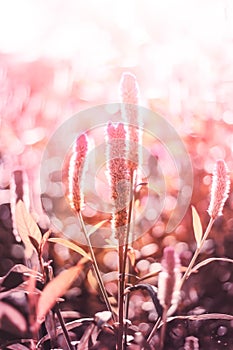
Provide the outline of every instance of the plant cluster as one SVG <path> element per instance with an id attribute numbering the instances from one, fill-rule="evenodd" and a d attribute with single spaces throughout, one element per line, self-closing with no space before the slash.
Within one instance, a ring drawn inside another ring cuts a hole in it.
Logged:
<path id="1" fill-rule="evenodd" d="M 66 196 L 71 208 L 79 221 L 81 230 L 86 242 L 86 248 L 64 237 L 55 237 L 51 229 L 42 233 L 34 218 L 29 212 L 27 205 L 22 195 L 14 197 L 11 207 L 15 231 L 24 244 L 25 264 L 16 264 L 0 281 L 1 318 L 4 322 L 4 314 L 11 315 L 11 321 L 18 330 L 19 336 L 3 342 L 0 349 L 67 349 L 71 350 L 98 349 L 147 349 L 164 350 L 168 348 L 166 338 L 168 325 L 176 320 L 201 321 L 221 319 L 227 322 L 233 321 L 233 316 L 226 313 L 218 313 L 184 314 L 186 293 L 185 285 L 192 274 L 197 274 L 201 268 L 213 262 L 232 264 L 233 260 L 225 257 L 215 257 L 198 260 L 214 224 L 222 212 L 230 190 L 230 179 L 228 169 L 224 160 L 217 160 L 213 174 L 210 201 L 208 212 L 210 219 L 207 226 L 204 230 L 197 209 L 192 205 L 192 215 L 193 229 L 196 245 L 193 255 L 186 266 L 182 266 L 179 254 L 173 245 L 164 247 L 162 256 L 155 269 L 142 277 L 137 275 L 134 230 L 137 211 L 140 204 L 141 193 L 147 186 L 147 181 L 140 172 L 141 152 L 143 129 L 137 107 L 139 91 L 136 79 L 132 74 L 124 73 L 121 83 L 122 113 L 124 122 L 115 123 L 109 122 L 105 129 L 106 149 L 106 174 L 110 190 L 113 209 L 111 216 L 108 220 L 101 220 L 88 231 L 83 212 L 85 205 L 85 194 L 83 190 L 90 142 L 87 133 L 79 135 L 74 143 L 68 163 Z M 100 294 L 101 310 L 87 317 L 82 317 L 75 311 L 62 310 L 63 298 L 77 280 L 84 272 Z M 111 294 L 106 285 L 101 264 L 96 255 L 96 249 L 92 242 L 92 235 L 97 233 L 103 225 L 111 231 L 112 240 L 117 244 L 115 248 L 104 248 L 118 253 L 117 273 L 112 273 L 112 280 L 117 286 L 117 291 Z M 56 243 L 78 254 L 77 263 L 54 276 L 53 263 L 49 256 L 47 245 L 51 246 Z M 137 321 L 131 316 L 134 305 L 131 300 L 135 293 L 142 293 L 154 307 L 154 317 L 145 331 L 139 328 Z M 6 302 L 11 295 L 17 295 L 18 292 L 23 293 L 27 306 L 28 321 L 13 313 L 13 308 Z M 194 335 L 184 337 L 183 350 L 201 349 L 198 338 Z"/>

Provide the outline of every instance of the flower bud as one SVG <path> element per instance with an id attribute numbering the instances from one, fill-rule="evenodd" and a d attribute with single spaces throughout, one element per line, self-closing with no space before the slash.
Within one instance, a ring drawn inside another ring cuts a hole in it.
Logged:
<path id="1" fill-rule="evenodd" d="M 162 306 L 168 310 L 168 315 L 175 311 L 179 301 L 180 295 L 179 285 L 181 277 L 180 268 L 180 261 L 178 256 L 173 247 L 166 247 L 164 250 L 163 257 L 161 262 L 162 270 L 158 276 L 158 298 Z"/>
<path id="2" fill-rule="evenodd" d="M 224 205 L 229 195 L 230 185 L 229 172 L 226 163 L 222 160 L 218 160 L 215 166 L 213 173 L 211 192 L 211 197 L 208 212 L 211 217 L 211 218 L 216 219 L 217 216 L 221 216 Z"/>
<path id="3" fill-rule="evenodd" d="M 83 209 L 84 203 L 83 186 L 83 182 L 87 163 L 86 162 L 86 158 L 88 150 L 88 139 L 85 133 L 79 136 L 74 143 L 72 153 L 69 164 L 68 177 L 68 199 L 71 207 L 74 211 L 78 212 Z"/>

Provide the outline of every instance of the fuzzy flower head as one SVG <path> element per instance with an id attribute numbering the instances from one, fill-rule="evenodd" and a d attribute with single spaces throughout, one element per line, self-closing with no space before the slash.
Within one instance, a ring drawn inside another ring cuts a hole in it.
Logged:
<path id="1" fill-rule="evenodd" d="M 86 158 L 88 150 L 88 139 L 85 133 L 79 136 L 74 143 L 72 153 L 69 164 L 68 177 L 68 199 L 71 207 L 74 211 L 78 212 L 82 209 L 84 205 L 83 184 L 84 176 L 87 163 L 86 162 Z"/>
<path id="2" fill-rule="evenodd" d="M 116 238 L 122 242 L 124 241 L 125 230 L 127 223 L 127 218 L 128 214 L 127 209 L 127 205 L 129 198 L 129 171 L 128 164 L 126 158 L 126 131 L 123 123 L 119 123 L 115 124 L 115 125 L 109 122 L 106 132 L 107 152 L 107 176 L 111 190 L 111 196 L 113 200 L 114 209 L 112 219 L 112 227 L 115 234 Z"/>
<path id="3" fill-rule="evenodd" d="M 213 173 L 211 192 L 211 197 L 209 206 L 208 211 L 209 215 L 214 219 L 217 217 L 222 215 L 222 211 L 225 203 L 229 195 L 230 185 L 229 173 L 228 168 L 224 160 L 218 160 L 215 165 Z"/>
<path id="4" fill-rule="evenodd" d="M 178 256 L 173 247 L 165 247 L 161 264 L 162 266 L 162 270 L 158 276 L 158 298 L 162 306 L 168 310 L 168 314 L 172 314 L 177 307 L 180 298 L 179 283 L 181 278 L 180 267 L 180 261 Z"/>
<path id="5" fill-rule="evenodd" d="M 120 90 L 121 98 L 122 102 L 128 104 L 132 104 L 137 105 L 138 102 L 139 90 L 138 84 L 136 78 L 133 74 L 126 72 L 127 73 L 123 73 L 120 84 Z"/>
<path id="6" fill-rule="evenodd" d="M 122 114 L 123 118 L 128 124 L 128 140 L 127 144 L 129 159 L 130 159 L 129 164 L 132 170 L 136 170 L 139 164 L 141 164 L 141 140 L 142 136 L 139 127 L 141 123 L 139 119 L 138 101 L 139 99 L 139 89 L 138 84 L 136 78 L 133 74 L 129 73 L 123 73 L 120 84 L 120 93 L 122 105 Z"/>

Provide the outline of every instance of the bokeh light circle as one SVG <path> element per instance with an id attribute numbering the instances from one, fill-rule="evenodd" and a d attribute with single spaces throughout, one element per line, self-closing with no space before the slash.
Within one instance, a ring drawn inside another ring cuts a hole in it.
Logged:
<path id="1" fill-rule="evenodd" d="M 54 227 L 65 235 L 81 244 L 86 244 L 85 238 L 82 234 L 77 216 L 71 210 L 65 195 L 67 184 L 67 175 L 64 176 L 64 169 L 67 165 L 72 146 L 77 136 L 84 132 L 94 141 L 90 150 L 87 155 L 88 166 L 84 183 L 85 207 L 83 214 L 88 232 L 93 231 L 93 227 L 99 222 L 106 220 L 104 225 L 91 235 L 92 246 L 99 247 L 113 246 L 117 243 L 112 235 L 110 221 L 113 207 L 111 201 L 110 189 L 106 177 L 106 143 L 104 134 L 108 122 L 124 122 L 121 112 L 122 104 L 116 103 L 97 106 L 80 112 L 64 122 L 55 132 L 50 139 L 45 149 L 41 164 L 40 178 L 41 182 L 41 195 L 43 206 Z M 133 240 L 139 237 L 156 225 L 156 222 L 166 209 L 168 217 L 165 233 L 173 231 L 183 218 L 189 205 L 193 187 L 193 174 L 191 160 L 184 144 L 175 129 L 166 119 L 146 108 L 139 106 L 138 110 L 142 122 L 140 126 L 142 137 L 141 151 L 142 155 L 142 162 L 139 166 L 142 177 L 142 181 L 148 183 L 137 187 L 138 199 L 136 203 Z"/>

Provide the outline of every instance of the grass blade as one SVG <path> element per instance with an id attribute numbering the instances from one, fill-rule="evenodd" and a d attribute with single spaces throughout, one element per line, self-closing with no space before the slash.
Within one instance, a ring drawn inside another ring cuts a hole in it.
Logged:
<path id="1" fill-rule="evenodd" d="M 202 238 L 203 234 L 203 230 L 200 218 L 198 213 L 194 206 L 192 206 L 192 212 L 193 224 L 194 234 L 198 249 L 200 246 L 200 245 Z"/>
<path id="2" fill-rule="evenodd" d="M 40 230 L 37 224 L 31 215 L 27 210 L 25 205 L 22 200 L 19 200 L 16 205 L 15 213 L 16 221 L 16 226 L 19 234 L 25 246 L 25 255 L 28 259 L 32 257 L 34 246 L 31 241 L 30 238 L 31 236 L 36 243 L 36 246 L 39 246 L 41 241 L 42 237 Z"/>
<path id="3" fill-rule="evenodd" d="M 42 292 L 39 299 L 37 309 L 37 321 L 39 324 L 43 322 L 44 318 L 48 312 L 55 304 L 58 298 L 65 294 L 76 279 L 82 270 L 83 264 L 83 259 L 81 259 L 77 265 L 70 268 L 62 272 L 56 277 L 48 283 Z"/>
<path id="4" fill-rule="evenodd" d="M 78 253 L 84 257 L 91 261 L 91 258 L 88 253 L 87 253 L 81 248 L 76 244 L 66 239 L 60 238 L 49 238 L 48 241 L 51 242 L 60 244 Z"/>

